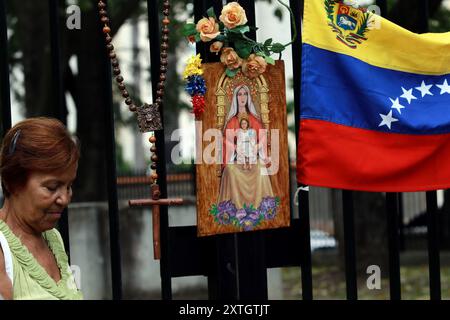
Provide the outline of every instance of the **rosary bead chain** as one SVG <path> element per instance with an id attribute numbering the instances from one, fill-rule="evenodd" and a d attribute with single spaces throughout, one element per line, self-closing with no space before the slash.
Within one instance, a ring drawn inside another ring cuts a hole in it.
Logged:
<path id="1" fill-rule="evenodd" d="M 131 112 L 135 113 L 137 108 L 127 89 L 126 90 L 125 80 L 121 72 L 119 61 L 112 41 L 110 24 L 110 20 L 108 16 L 107 7 L 105 1 L 99 0 L 98 5 L 100 20 L 103 25 L 102 30 L 105 36 L 106 47 L 108 51 L 108 55 L 111 61 L 112 71 L 122 96 L 125 100 L 125 103 Z M 154 103 L 159 107 L 162 105 L 165 88 L 166 75 L 168 63 L 169 34 L 170 32 L 168 26 L 170 23 L 169 15 L 170 11 L 170 4 L 169 0 L 165 0 L 163 4 L 162 35 L 161 39 L 160 64 L 159 82 L 157 84 L 156 98 L 155 98 Z M 151 167 L 153 171 L 151 175 L 152 182 L 156 184 L 158 178 L 157 169 L 157 162 L 158 160 L 156 142 L 156 138 L 153 134 L 149 139 L 149 141 L 152 145 L 150 149 L 152 162 Z"/>

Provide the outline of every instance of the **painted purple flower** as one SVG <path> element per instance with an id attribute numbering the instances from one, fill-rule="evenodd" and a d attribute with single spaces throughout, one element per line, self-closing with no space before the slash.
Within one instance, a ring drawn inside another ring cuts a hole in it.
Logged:
<path id="1" fill-rule="evenodd" d="M 245 218 L 246 218 L 247 214 L 246 210 L 243 208 L 239 209 L 236 213 L 236 218 L 241 221 Z"/>
<path id="2" fill-rule="evenodd" d="M 262 214 L 263 214 L 266 219 L 272 219 L 275 217 L 277 210 L 278 204 L 275 197 L 264 197 L 261 202 L 258 211 Z"/>
<path id="3" fill-rule="evenodd" d="M 248 214 L 247 215 L 247 216 L 240 221 L 240 225 L 245 231 L 252 230 L 255 226 L 259 225 L 260 221 L 260 217 L 259 213 L 255 210 L 252 210 L 252 212 Z"/>
<path id="4" fill-rule="evenodd" d="M 236 207 L 232 202 L 231 200 L 227 200 L 229 201 L 224 201 L 219 203 L 217 207 L 217 214 L 216 216 L 219 221 L 223 224 L 229 224 L 234 216 L 236 216 Z"/>
<path id="5" fill-rule="evenodd" d="M 230 214 L 234 216 L 237 210 L 236 207 L 231 200 L 227 200 L 229 201 L 223 201 L 218 204 L 218 211 L 221 212 L 227 212 L 231 213 L 233 214 Z"/>
<path id="6" fill-rule="evenodd" d="M 252 219 L 252 218 L 248 216 L 246 217 L 240 221 L 241 228 L 242 226 L 245 231 L 247 231 L 252 230 L 254 227 L 256 223 L 256 220 Z"/>
<path id="7" fill-rule="evenodd" d="M 231 223 L 231 219 L 232 217 L 228 212 L 224 211 L 225 212 L 219 212 L 216 217 L 220 223 L 221 224 L 226 225 Z"/>
<path id="8" fill-rule="evenodd" d="M 253 220 L 255 220 L 255 221 L 259 219 L 259 214 L 257 210 L 252 207 L 245 207 L 245 210 L 247 214 L 247 218 L 248 217 Z"/>
<path id="9" fill-rule="evenodd" d="M 245 206 L 237 211 L 236 217 L 237 217 L 239 221 L 239 225 L 246 231 L 252 230 L 258 223 L 259 221 L 259 215 L 257 211 L 252 207 L 254 206 L 249 206 L 243 205 Z"/>

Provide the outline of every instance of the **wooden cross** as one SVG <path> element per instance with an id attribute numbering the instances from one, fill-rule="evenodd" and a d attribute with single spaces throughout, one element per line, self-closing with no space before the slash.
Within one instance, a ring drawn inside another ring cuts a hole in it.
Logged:
<path id="1" fill-rule="evenodd" d="M 159 189 L 159 185 L 154 182 L 151 186 L 151 199 L 143 199 L 129 200 L 130 207 L 146 207 L 151 206 L 152 213 L 153 235 L 153 239 L 154 259 L 158 261 L 161 257 L 160 242 L 160 206 L 180 205 L 183 204 L 183 199 L 179 198 L 165 199 L 160 199 L 161 194 Z"/>

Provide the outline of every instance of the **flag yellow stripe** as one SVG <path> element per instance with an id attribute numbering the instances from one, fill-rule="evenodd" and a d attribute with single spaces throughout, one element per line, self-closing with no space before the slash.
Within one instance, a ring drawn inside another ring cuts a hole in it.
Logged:
<path id="1" fill-rule="evenodd" d="M 323 0 L 305 0 L 303 27 L 303 42 L 319 48 L 352 56 L 369 64 L 379 67 L 418 74 L 437 75 L 450 74 L 450 32 L 419 34 L 413 33 L 379 16 L 374 16 L 376 20 L 375 27 L 367 31 L 365 35 L 368 39 L 363 41 L 354 49 L 348 47 L 336 38 L 336 34 L 328 24 L 328 19 Z"/>

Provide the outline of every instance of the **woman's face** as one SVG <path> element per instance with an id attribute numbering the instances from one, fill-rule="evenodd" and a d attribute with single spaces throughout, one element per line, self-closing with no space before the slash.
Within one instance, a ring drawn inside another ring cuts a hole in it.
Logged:
<path id="1" fill-rule="evenodd" d="M 76 177 L 77 163 L 66 171 L 51 173 L 43 173 L 35 172 L 31 173 L 25 186 L 11 195 L 11 202 L 15 212 L 21 222 L 37 232 L 42 232 L 54 228 L 60 218 L 63 211 L 71 201 L 72 193 L 72 184 Z"/>
<path id="2" fill-rule="evenodd" d="M 248 92 L 243 88 L 242 88 L 238 90 L 237 95 L 238 103 L 239 107 L 245 107 L 246 104 L 248 99 Z"/>

